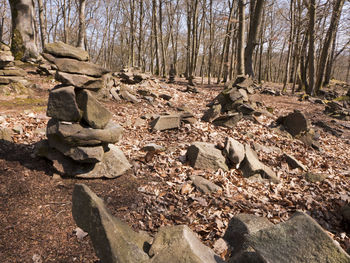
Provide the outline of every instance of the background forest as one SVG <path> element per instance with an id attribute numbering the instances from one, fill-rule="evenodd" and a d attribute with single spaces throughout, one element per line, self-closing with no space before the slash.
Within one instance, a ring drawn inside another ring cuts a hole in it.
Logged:
<path id="1" fill-rule="evenodd" d="M 245 62 L 245 72 L 259 80 L 288 83 L 299 84 L 309 93 L 316 93 L 324 81 L 328 83 L 331 78 L 349 82 L 350 54 L 350 2 L 343 0 L 293 0 L 229 1 L 213 0 L 101 0 L 97 1 L 83 0 L 32 0 L 35 7 L 34 22 L 36 34 L 36 43 L 39 49 L 47 42 L 61 41 L 74 45 L 79 45 L 87 49 L 93 61 L 113 70 L 135 66 L 158 75 L 165 76 L 168 72 L 171 64 L 174 64 L 177 74 L 200 76 L 210 83 L 234 78 L 239 70 L 239 63 L 243 54 Z M 0 40 L 8 44 L 11 40 L 11 14 L 8 0 L 0 0 Z"/>

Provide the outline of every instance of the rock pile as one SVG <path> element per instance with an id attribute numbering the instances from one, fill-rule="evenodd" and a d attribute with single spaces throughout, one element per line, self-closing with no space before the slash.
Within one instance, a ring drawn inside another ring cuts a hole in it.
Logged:
<path id="1" fill-rule="evenodd" d="M 18 92 L 30 83 L 24 78 L 27 74 L 25 71 L 20 68 L 17 67 L 9 47 L 6 45 L 0 42 L 0 86 L 7 87 L 9 88 L 7 89 L 14 89 Z"/>
<path id="2" fill-rule="evenodd" d="M 73 217 L 77 225 L 89 234 L 97 256 L 104 262 L 142 262 L 156 263 L 171 262 L 182 263 L 186 262 L 201 263 L 224 263 L 225 261 L 202 243 L 195 234 L 185 225 L 161 227 L 153 239 L 144 232 L 135 232 L 126 224 L 111 215 L 100 198 L 95 195 L 88 187 L 82 184 L 77 184 L 73 190 L 72 209 Z M 322 228 L 319 224 L 308 215 L 302 212 L 297 212 L 287 221 L 274 225 L 268 219 L 249 214 L 238 214 L 231 219 L 222 240 L 226 251 L 226 262 L 233 263 L 281 263 L 285 262 L 292 263 L 350 263 L 350 257 Z"/>
<path id="3" fill-rule="evenodd" d="M 214 144 L 203 142 L 195 142 L 187 149 L 186 158 L 192 167 L 199 169 L 208 169 L 217 170 L 220 168 L 225 171 L 229 170 L 229 168 L 239 168 L 243 171 L 243 176 L 247 178 L 255 176 L 254 177 L 259 179 L 263 178 L 275 183 L 280 182 L 275 172 L 270 168 L 261 162 L 260 161 L 255 151 L 248 145 L 244 145 L 232 138 L 226 138 L 224 149 L 219 150 Z"/>
<path id="4" fill-rule="evenodd" d="M 335 101 L 337 100 L 330 101 L 326 103 L 324 113 L 329 115 L 329 116 L 342 120 L 350 121 L 350 96 L 345 96 L 343 100 L 341 101 Z"/>
<path id="5" fill-rule="evenodd" d="M 253 104 L 249 99 L 248 94 L 254 94 L 255 84 L 252 79 L 242 76 L 237 78 L 234 82 L 231 82 L 225 86 L 225 90 L 224 90 L 210 103 L 208 105 L 210 108 L 203 114 L 202 120 L 208 122 L 212 122 L 214 125 L 227 127 L 231 128 L 235 126 L 237 122 L 241 120 L 244 115 L 251 115 L 255 112 L 255 108 Z"/>
<path id="6" fill-rule="evenodd" d="M 53 164 L 57 171 L 64 175 L 85 178 L 95 178 L 102 177 L 113 178 L 119 176 L 129 169 L 130 165 L 123 153 L 118 147 L 113 145 L 121 139 L 123 130 L 122 127 L 112 121 L 112 113 L 107 110 L 96 98 L 93 93 L 95 89 L 100 89 L 102 84 L 100 77 L 107 71 L 98 66 L 85 61 L 88 57 L 87 52 L 73 47 L 68 48 L 67 45 L 60 42 L 46 45 L 45 51 L 50 52 L 58 57 L 52 59 L 58 67 L 56 75 L 57 79 L 62 81 L 64 85 L 57 85 L 50 91 L 47 109 L 47 116 L 53 118 L 48 122 L 47 129 L 47 141 L 41 143 L 38 148 L 38 155 L 45 157 L 53 161 Z M 51 56 L 46 53 L 46 57 Z"/>

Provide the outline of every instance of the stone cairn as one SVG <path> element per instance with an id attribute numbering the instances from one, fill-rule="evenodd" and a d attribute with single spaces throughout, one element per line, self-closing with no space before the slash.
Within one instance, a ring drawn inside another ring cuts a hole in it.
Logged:
<path id="1" fill-rule="evenodd" d="M 210 103 L 206 106 L 210 107 L 204 114 L 202 118 L 203 121 L 210 122 L 217 126 L 222 126 L 231 128 L 235 126 L 237 122 L 241 120 L 244 115 L 248 116 L 255 113 L 255 106 L 249 99 L 248 94 L 254 94 L 256 86 L 252 79 L 245 76 L 240 76 L 234 82 L 230 82 L 226 85 L 224 90 Z"/>
<path id="2" fill-rule="evenodd" d="M 131 167 L 128 161 L 121 150 L 113 144 L 119 141 L 122 136 L 123 128 L 111 120 L 112 114 L 94 97 L 103 86 L 102 76 L 109 71 L 87 61 L 89 57 L 86 51 L 59 42 L 46 45 L 43 56 L 57 66 L 56 79 L 64 84 L 56 86 L 50 91 L 47 110 L 47 116 L 51 117 L 47 126 L 47 140 L 40 143 L 37 149 L 37 155 L 51 159 L 56 170 L 62 175 L 83 178 L 98 178 L 102 177 L 113 178 L 119 176 Z"/>
<path id="3" fill-rule="evenodd" d="M 28 85 L 28 81 L 24 78 L 27 74 L 23 69 L 17 67 L 9 47 L 6 45 L 0 42 L 0 86 L 6 87 L 9 89 L 13 89 L 18 92 L 20 92 L 23 87 L 24 89 L 24 86 Z"/>

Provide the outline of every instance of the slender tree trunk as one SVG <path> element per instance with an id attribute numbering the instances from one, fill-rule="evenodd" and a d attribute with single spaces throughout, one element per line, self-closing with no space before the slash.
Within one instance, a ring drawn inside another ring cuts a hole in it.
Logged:
<path id="1" fill-rule="evenodd" d="M 10 4 L 12 17 L 12 33 L 11 50 L 15 58 L 19 60 L 28 60 L 32 58 L 37 59 L 39 55 L 36 44 L 36 38 L 34 24 L 34 4 L 33 0 L 9 0 Z"/>
<path id="2" fill-rule="evenodd" d="M 162 64 L 161 69 L 161 73 L 162 77 L 166 77 L 166 69 L 165 50 L 163 36 L 163 23 L 162 6 L 162 0 L 159 0 L 159 33 L 161 48 Z"/>
<path id="3" fill-rule="evenodd" d="M 46 43 L 46 36 L 47 32 L 46 25 L 46 21 L 44 17 L 44 9 L 43 0 L 38 0 L 38 7 L 39 15 L 39 19 L 41 42 L 42 47 L 43 49 Z"/>
<path id="4" fill-rule="evenodd" d="M 79 47 L 83 49 L 86 49 L 84 48 L 85 30 L 85 12 L 86 0 L 80 0 L 79 11 L 79 30 L 77 47 Z"/>
<path id="5" fill-rule="evenodd" d="M 283 84 L 282 93 L 286 92 L 288 79 L 289 78 L 290 68 L 290 64 L 292 49 L 292 45 L 294 36 L 293 31 L 294 33 L 294 11 L 293 4 L 294 0 L 290 0 L 290 30 L 288 46 L 288 51 L 287 55 L 286 68 L 285 68 Z"/>
<path id="6" fill-rule="evenodd" d="M 318 66 L 317 71 L 317 76 L 315 88 L 315 93 L 317 94 L 321 88 L 322 87 L 325 71 L 326 64 L 329 57 L 330 49 L 331 45 L 336 34 L 341 13 L 345 0 L 337 0 L 334 4 L 330 25 L 327 32 L 325 41 L 322 49 Z"/>
<path id="7" fill-rule="evenodd" d="M 156 67 L 155 74 L 158 75 L 160 74 L 160 70 L 159 55 L 158 43 L 157 26 L 157 17 L 156 13 L 157 7 L 156 0 L 152 0 L 153 16 L 154 16 L 153 23 L 153 34 L 155 45 L 155 50 L 156 63 Z"/>
<path id="8" fill-rule="evenodd" d="M 258 32 L 261 22 L 262 13 L 265 1 L 263 0 L 259 0 L 255 1 L 251 1 L 251 5 L 255 5 L 253 6 L 255 7 L 250 10 L 254 12 L 250 14 L 250 25 L 247 43 L 247 45 L 245 49 L 245 73 L 254 78 L 253 62 L 253 58 L 254 50 L 257 44 L 258 44 L 257 40 Z"/>
<path id="9" fill-rule="evenodd" d="M 336 37 L 334 37 L 331 50 L 332 49 L 330 57 L 327 62 L 325 73 L 325 79 L 323 85 L 327 86 L 330 82 L 331 77 L 332 73 L 333 64 L 335 60 L 335 53 L 336 41 Z"/>
<path id="10" fill-rule="evenodd" d="M 315 71 L 315 66 L 314 64 L 315 60 L 314 56 L 315 52 L 314 50 L 315 34 L 315 26 L 316 6 L 316 1 L 314 0 L 310 0 L 309 9 L 309 26 L 308 24 L 309 36 L 308 63 L 309 84 L 306 90 L 306 94 L 313 95 L 314 93 L 315 83 L 314 85 L 315 79 L 314 75 Z"/>
<path id="11" fill-rule="evenodd" d="M 208 66 L 208 83 L 210 86 L 211 82 L 212 66 L 212 50 L 214 34 L 213 16 L 213 0 L 210 0 L 209 17 L 209 32 L 210 36 L 209 43 L 209 49 Z"/>
<path id="12" fill-rule="evenodd" d="M 139 43 L 138 50 L 139 48 L 138 57 L 138 67 L 142 68 L 141 67 L 141 59 L 142 53 L 143 33 L 143 0 L 140 0 L 139 3 L 139 36 Z"/>
<path id="13" fill-rule="evenodd" d="M 238 64 L 237 69 L 237 74 L 240 75 L 245 75 L 244 54 L 245 33 L 245 0 L 239 0 L 238 2 L 239 20 L 238 39 L 238 56 L 237 60 Z"/>

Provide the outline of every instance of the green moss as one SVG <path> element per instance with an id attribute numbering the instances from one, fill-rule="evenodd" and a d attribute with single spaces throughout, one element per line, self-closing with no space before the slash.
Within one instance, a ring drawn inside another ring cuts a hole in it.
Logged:
<path id="1" fill-rule="evenodd" d="M 30 98 L 16 98 L 10 101 L 1 101 L 1 105 L 5 107 L 12 107 L 29 106 L 34 106 L 41 109 L 46 107 L 47 102 L 46 99 L 42 98 L 34 98 L 28 97 Z"/>
<path id="2" fill-rule="evenodd" d="M 25 51 L 25 49 L 22 36 L 18 29 L 14 29 L 13 32 L 12 40 L 11 45 L 11 50 L 15 59 L 16 60 L 20 60 L 23 58 Z"/>
<path id="3" fill-rule="evenodd" d="M 350 101 L 350 97 L 348 96 L 342 96 L 335 98 L 334 101 Z"/>

